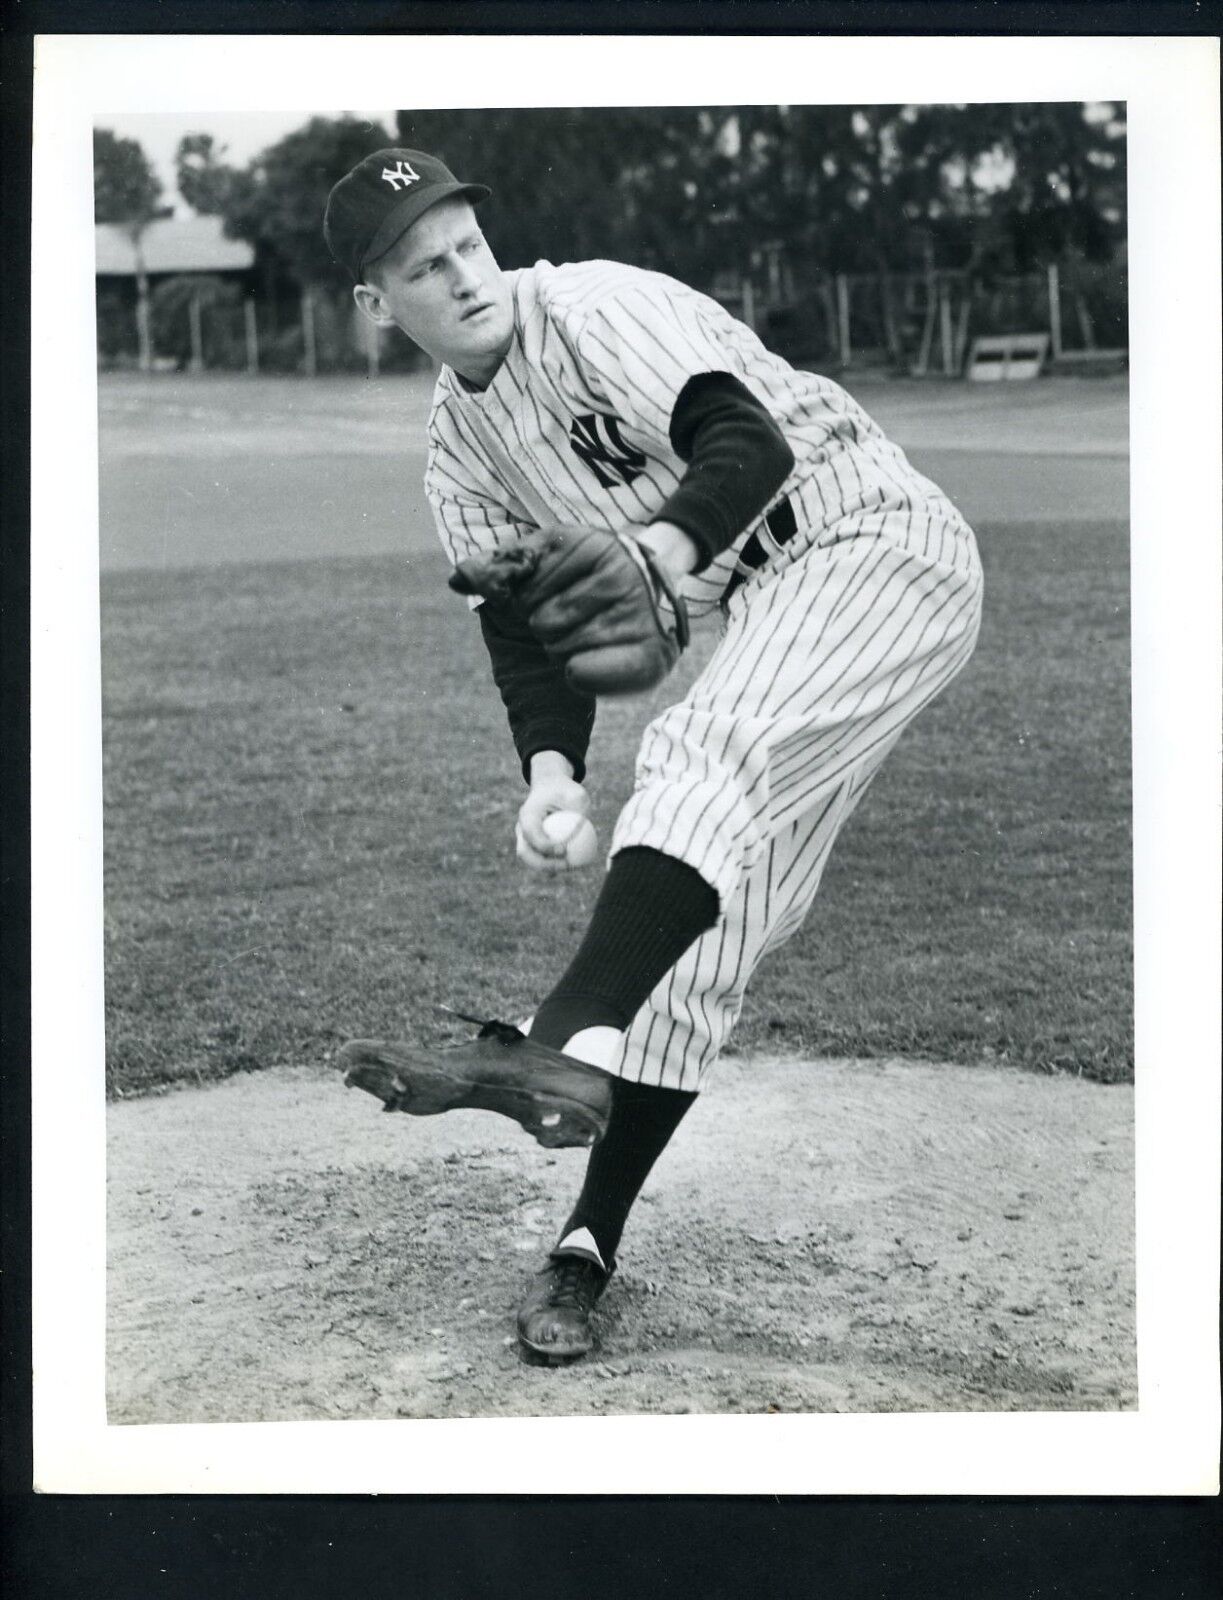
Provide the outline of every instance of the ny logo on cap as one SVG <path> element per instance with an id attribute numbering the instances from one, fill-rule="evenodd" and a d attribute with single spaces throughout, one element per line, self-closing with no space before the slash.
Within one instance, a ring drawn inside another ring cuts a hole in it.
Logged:
<path id="1" fill-rule="evenodd" d="M 407 188 L 414 182 L 420 181 L 419 175 L 414 171 L 410 165 L 402 160 L 397 160 L 395 169 L 384 168 L 381 174 L 382 180 L 388 182 L 396 192 L 402 187 Z"/>

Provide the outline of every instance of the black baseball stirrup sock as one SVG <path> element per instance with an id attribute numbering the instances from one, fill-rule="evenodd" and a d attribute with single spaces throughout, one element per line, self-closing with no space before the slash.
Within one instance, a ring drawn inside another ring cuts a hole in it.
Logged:
<path id="1" fill-rule="evenodd" d="M 612 1110 L 605 1134 L 592 1150 L 581 1194 L 560 1236 L 562 1241 L 577 1229 L 588 1229 L 598 1244 L 599 1252 L 608 1267 L 612 1265 L 629 1212 L 650 1171 L 697 1095 L 618 1079 L 613 1084 Z"/>
<path id="2" fill-rule="evenodd" d="M 718 920 L 718 899 L 715 890 L 688 864 L 647 847 L 630 847 L 619 852 L 612 860 L 584 938 L 567 971 L 537 1010 L 531 1028 L 531 1037 L 560 1050 L 577 1031 L 599 1025 L 625 1030 L 648 996 L 688 947 Z"/>

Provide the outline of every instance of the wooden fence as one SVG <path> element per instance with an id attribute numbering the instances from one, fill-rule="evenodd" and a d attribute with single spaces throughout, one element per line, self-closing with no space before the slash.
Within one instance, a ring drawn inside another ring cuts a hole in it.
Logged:
<path id="1" fill-rule="evenodd" d="M 985 281 L 962 273 L 825 275 L 815 280 L 805 292 L 771 300 L 760 295 L 749 281 L 717 297 L 784 355 L 843 369 L 872 364 L 916 376 L 960 376 L 972 338 L 995 335 L 1046 334 L 1054 364 L 1123 359 L 1126 353 L 1124 276 L 1118 273 L 1111 283 L 1097 276 L 1084 285 L 1073 267 L 1068 271 L 1053 263 L 1045 271 Z M 1111 337 L 1100 338 L 1099 321 Z"/>
<path id="2" fill-rule="evenodd" d="M 971 338 L 992 335 L 1046 333 L 1054 364 L 1124 357 L 1124 281 L 1119 275 L 1102 305 L 1107 331 L 1122 336 L 1102 341 L 1083 284 L 1054 264 L 1046 272 L 984 282 L 960 272 L 820 276 L 801 294 L 764 293 L 749 278 L 718 298 L 759 333 L 768 345 L 794 360 L 839 369 L 875 364 L 916 376 L 962 374 Z M 207 299 L 180 278 L 178 291 L 160 307 L 157 289 L 134 306 L 98 301 L 99 364 L 140 370 L 288 372 L 310 376 L 339 371 L 413 370 L 428 364 L 422 354 L 399 334 L 385 335 L 357 313 L 351 302 L 307 289 L 274 305 L 232 292 Z"/>

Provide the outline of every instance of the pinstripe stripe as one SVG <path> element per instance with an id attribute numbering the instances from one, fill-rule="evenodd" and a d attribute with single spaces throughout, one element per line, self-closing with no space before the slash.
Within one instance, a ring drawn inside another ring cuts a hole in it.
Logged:
<path id="1" fill-rule="evenodd" d="M 941 589 L 957 582 L 954 574 L 935 575 L 932 582 L 923 587 L 923 579 L 929 579 L 930 573 L 924 572 L 904 584 L 885 613 L 876 617 L 874 609 L 859 616 L 848 634 L 838 642 L 835 650 L 821 660 L 821 673 L 831 671 L 833 659 L 851 646 L 855 646 L 853 654 L 837 668 L 836 676 L 821 682 L 820 707 L 827 715 L 834 714 L 839 704 L 838 691 L 873 643 L 885 634 L 893 643 L 898 643 L 913 616 L 915 607 L 933 598 Z M 777 707 L 778 713 L 785 713 L 801 690 L 799 685 L 788 699 Z M 889 627 L 899 611 L 901 616 L 900 627 Z M 814 701 L 808 700 L 801 710 L 809 712 Z M 861 639 L 857 638 L 872 622 L 873 626 Z"/>
<path id="2" fill-rule="evenodd" d="M 794 741 L 779 749 L 775 764 L 777 780 L 774 790 L 774 799 L 796 775 L 795 770 L 786 770 L 797 759 L 799 772 L 804 772 L 814 765 L 831 763 L 841 756 L 847 743 L 852 747 L 860 728 L 869 725 L 871 718 L 860 722 L 852 713 L 834 728 L 800 741 Z M 963 600 L 960 608 L 945 629 L 937 647 L 915 658 L 922 665 L 913 683 L 906 688 L 902 680 L 915 663 L 910 659 L 898 674 L 893 674 L 888 685 L 891 695 L 900 699 L 919 683 L 926 669 L 937 664 L 948 640 L 956 630 L 954 624 L 964 611 L 974 606 L 975 599 L 971 594 Z"/>
<path id="3" fill-rule="evenodd" d="M 812 786 L 807 780 L 817 773 L 819 782 L 834 781 L 842 768 L 871 747 L 877 726 L 891 718 L 907 720 L 912 713 L 906 707 L 929 673 L 946 666 L 947 656 L 930 656 L 924 666 L 903 688 L 897 682 L 893 701 L 837 730 L 837 736 L 787 750 L 785 762 L 778 762 L 770 798 L 776 811 L 783 811 L 809 801 Z M 798 790 L 800 798 L 791 798 Z"/>
<path id="4" fill-rule="evenodd" d="M 551 448 L 549 455 L 555 467 L 550 471 L 532 449 L 504 399 L 498 396 L 510 431 L 519 441 L 523 454 L 534 461 L 543 483 L 554 501 L 560 502 L 566 498 L 553 474 L 558 466 L 572 485 L 577 498 L 583 502 L 589 514 L 596 518 L 601 517 L 602 507 L 596 497 L 587 492 L 578 473 L 560 451 Z M 523 400 L 529 399 L 535 413 L 540 438 L 547 438 L 548 432 L 544 425 L 539 403 L 531 389 L 516 382 L 511 372 L 510 378 Z M 555 424 L 560 420 L 549 412 L 550 420 Z"/>
<path id="5" fill-rule="evenodd" d="M 794 865 L 801 868 L 801 875 L 793 885 L 788 901 L 786 917 L 779 924 L 769 947 L 774 948 L 801 925 L 819 884 L 836 838 L 873 773 L 859 786 L 856 781 L 857 772 L 836 787 L 820 815 L 819 825 L 813 832 L 810 846 L 801 857 L 796 857 Z"/>
<path id="6" fill-rule="evenodd" d="M 650 1058 L 651 1049 L 655 1028 L 660 1019 L 660 1013 L 651 1010 L 648 1014 L 646 1034 L 640 1050 L 640 1058 L 635 1076 L 637 1082 L 641 1082 L 644 1074 L 646 1064 Z"/>
<path id="7" fill-rule="evenodd" d="M 802 848 L 796 852 L 779 879 L 779 889 L 785 886 L 795 869 L 811 855 L 810 845 L 822 829 L 829 810 L 834 802 L 835 796 L 830 796 L 824 807 L 818 814 L 812 826 L 802 841 Z M 791 904 L 795 898 L 792 890 L 786 898 L 786 905 Z M 798 823 L 792 824 L 796 830 Z"/>
<path id="8" fill-rule="evenodd" d="M 799 875 L 791 885 L 787 903 L 787 920 L 792 919 L 797 911 L 799 917 L 792 925 L 796 927 L 801 921 L 831 852 L 831 847 L 847 813 L 846 806 L 853 779 L 847 779 L 838 784 L 831 792 L 819 814 L 817 826 L 813 829 L 808 849 L 792 863 L 792 869 L 799 869 Z"/>
<path id="9" fill-rule="evenodd" d="M 961 652 L 953 655 L 946 664 L 947 670 L 939 676 L 926 694 L 913 703 L 912 696 L 925 674 L 921 673 L 909 692 L 909 698 L 903 707 L 887 707 L 862 725 L 862 736 L 855 741 L 849 753 L 842 756 L 838 765 L 829 765 L 829 758 L 815 759 L 811 764 L 819 771 L 819 780 L 802 793 L 797 800 L 787 805 L 786 809 L 798 810 L 810 803 L 811 794 L 828 783 L 834 781 L 857 762 L 874 751 L 880 743 L 907 724 L 941 691 L 967 660 L 975 646 L 975 638 L 971 638 Z M 875 731 L 885 718 L 890 719 L 882 733 Z M 792 784 L 806 774 L 792 774 Z M 785 786 L 779 786 L 775 800 L 785 791 Z M 931 658 L 926 667 L 936 666 L 936 658 Z M 868 740 L 865 736 L 867 729 L 874 735 Z"/>
<path id="10" fill-rule="evenodd" d="M 717 995 L 721 986 L 720 982 L 727 944 L 728 920 L 723 915 L 718 926 L 718 943 L 710 983 L 702 987 L 700 993 L 702 1014 L 705 1025 L 705 1040 L 699 1053 L 696 1065 L 698 1079 L 712 1057 L 712 1053 L 716 1048 L 715 1041 L 716 1037 L 707 1002 Z"/>

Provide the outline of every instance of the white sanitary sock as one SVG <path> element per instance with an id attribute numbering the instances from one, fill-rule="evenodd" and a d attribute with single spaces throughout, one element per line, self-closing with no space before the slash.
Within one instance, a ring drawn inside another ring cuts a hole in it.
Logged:
<path id="1" fill-rule="evenodd" d="M 563 1053 L 593 1066 L 607 1071 L 624 1036 L 620 1031 L 610 1026 L 600 1025 L 580 1030 L 566 1042 Z M 517 1024 L 520 1031 L 529 1034 L 534 1018 L 528 1017 Z"/>

